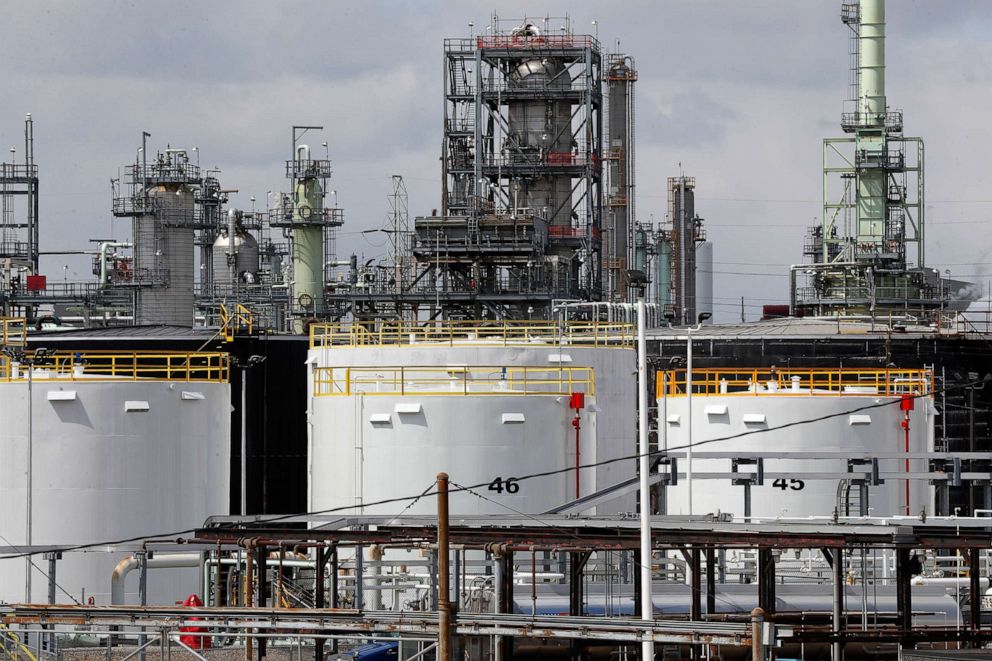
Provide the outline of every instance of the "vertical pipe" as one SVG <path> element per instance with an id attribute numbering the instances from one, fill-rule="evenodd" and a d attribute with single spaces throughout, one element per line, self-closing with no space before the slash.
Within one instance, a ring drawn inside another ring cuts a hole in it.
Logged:
<path id="1" fill-rule="evenodd" d="M 708 547 L 705 552 L 706 568 L 706 612 L 708 616 L 713 616 L 716 612 L 716 596 L 715 592 L 716 576 L 716 552 L 712 547 Z"/>
<path id="2" fill-rule="evenodd" d="M 451 661 L 452 657 L 451 648 L 451 622 L 449 572 L 449 557 L 450 553 L 448 523 L 448 475 L 442 472 L 437 474 L 438 552 L 438 572 L 439 576 L 438 615 L 439 619 L 438 640 L 438 661 Z"/>
<path id="3" fill-rule="evenodd" d="M 266 607 L 267 585 L 267 547 L 264 545 L 258 545 L 257 550 L 257 571 L 258 575 L 257 582 L 257 605 L 262 608 Z M 257 657 L 259 661 L 265 658 L 266 654 L 266 644 L 267 640 L 264 636 L 258 639 L 257 648 Z"/>
<path id="4" fill-rule="evenodd" d="M 26 360 L 28 371 L 28 430 L 26 468 L 26 542 L 28 554 L 25 558 L 25 603 L 32 603 L 31 586 L 32 556 L 30 555 L 32 543 L 33 489 L 33 381 L 34 359 Z"/>
<path id="5" fill-rule="evenodd" d="M 241 365 L 241 411 L 240 422 L 241 426 L 240 433 L 241 456 L 240 512 L 242 516 L 247 516 L 247 442 L 246 419 L 246 387 L 247 365 Z"/>
<path id="6" fill-rule="evenodd" d="M 325 580 L 325 567 L 327 560 L 327 554 L 324 549 L 318 546 L 315 550 L 316 570 L 316 574 L 314 588 L 314 607 L 319 610 L 325 608 L 325 592 L 324 588 Z M 325 642 L 323 636 L 317 636 L 314 640 L 314 661 L 323 661 Z"/>
<path id="7" fill-rule="evenodd" d="M 762 632 L 764 620 L 764 611 L 759 607 L 752 610 L 751 614 L 752 632 L 752 661 L 764 661 L 764 647 L 762 639 Z"/>
<path id="8" fill-rule="evenodd" d="M 650 492 L 649 481 L 650 464 L 649 457 L 648 432 L 647 365 L 645 303 L 643 297 L 639 297 L 637 304 L 638 342 L 638 402 L 640 515 L 640 550 L 641 620 L 653 621 L 651 562 L 652 561 Z M 646 638 L 642 643 L 642 659 L 654 659 L 654 641 Z"/>
<path id="9" fill-rule="evenodd" d="M 835 548 L 833 552 L 833 602 L 832 627 L 835 638 L 831 645 L 832 661 L 843 661 L 844 655 L 844 645 L 841 639 L 844 627 L 843 607 L 844 603 L 844 560 L 843 549 Z"/>
<path id="10" fill-rule="evenodd" d="M 982 596 L 980 586 L 980 552 L 978 548 L 970 548 L 968 551 L 970 565 L 969 570 L 970 596 L 970 627 L 971 633 L 977 633 L 981 627 L 981 618 Z"/>
<path id="11" fill-rule="evenodd" d="M 693 515 L 693 439 L 692 435 L 693 425 L 692 393 L 693 387 L 693 350 L 691 328 L 687 328 L 686 367 L 686 395 L 687 417 L 686 433 L 687 439 L 686 445 L 687 457 L 687 470 L 686 474 L 688 494 L 687 502 L 689 515 Z"/>

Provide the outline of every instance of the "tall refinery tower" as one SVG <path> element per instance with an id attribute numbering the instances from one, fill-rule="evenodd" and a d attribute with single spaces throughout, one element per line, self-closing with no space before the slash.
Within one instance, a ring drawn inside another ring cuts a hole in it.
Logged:
<path id="1" fill-rule="evenodd" d="M 811 228 L 804 252 L 811 262 L 791 268 L 792 312 L 801 316 L 846 315 L 889 316 L 922 313 L 940 307 L 942 285 L 936 272 L 924 267 L 924 146 L 921 138 L 903 136 L 903 113 L 888 106 L 885 88 L 885 0 L 862 0 L 842 5 L 842 20 L 851 30 L 852 77 L 850 106 L 842 115 L 842 128 L 848 137 L 823 140 L 823 212 L 821 224 Z"/>

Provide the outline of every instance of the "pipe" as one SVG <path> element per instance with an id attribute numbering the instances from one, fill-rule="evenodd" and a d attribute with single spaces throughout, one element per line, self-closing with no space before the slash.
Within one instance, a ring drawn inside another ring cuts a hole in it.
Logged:
<path id="1" fill-rule="evenodd" d="M 107 284 L 107 260 L 106 253 L 109 248 L 131 248 L 133 244 L 125 242 L 100 242 L 99 247 L 100 273 L 100 280 L 101 288 Z"/>
<path id="2" fill-rule="evenodd" d="M 127 575 L 139 566 L 139 560 L 133 556 L 128 556 L 120 561 L 116 566 L 112 574 L 111 583 L 111 605 L 123 605 L 125 601 L 125 580 Z M 168 568 L 199 567 L 202 558 L 200 553 L 164 553 L 154 555 L 146 560 L 147 568 Z"/>
<path id="3" fill-rule="evenodd" d="M 637 317 L 638 345 L 637 368 L 638 374 L 639 450 L 640 526 L 641 620 L 653 621 L 651 534 L 651 516 L 649 474 L 650 470 L 648 436 L 647 356 L 645 327 L 646 319 L 644 299 L 640 298 L 637 303 Z M 642 643 L 641 659 L 653 659 L 655 650 L 653 639 L 644 639 Z"/>

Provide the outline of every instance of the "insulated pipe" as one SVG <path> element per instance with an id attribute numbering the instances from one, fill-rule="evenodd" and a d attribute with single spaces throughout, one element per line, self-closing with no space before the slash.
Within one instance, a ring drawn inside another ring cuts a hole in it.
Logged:
<path id="1" fill-rule="evenodd" d="M 121 560 L 114 569 L 111 580 L 111 605 L 123 605 L 125 601 L 125 581 L 127 574 L 139 566 L 139 560 L 132 555 Z M 146 560 L 147 568 L 169 568 L 198 567 L 202 559 L 200 553 L 164 553 L 154 555 Z"/>
<path id="2" fill-rule="evenodd" d="M 107 250 L 111 248 L 132 248 L 132 243 L 116 242 L 101 242 L 99 246 L 100 272 L 100 281 L 101 287 L 107 285 L 107 260 L 106 258 Z"/>
<path id="3" fill-rule="evenodd" d="M 883 126 L 886 109 L 885 74 L 885 0 L 860 0 L 859 35 L 859 111 L 866 114 L 865 123 L 871 126 Z"/>

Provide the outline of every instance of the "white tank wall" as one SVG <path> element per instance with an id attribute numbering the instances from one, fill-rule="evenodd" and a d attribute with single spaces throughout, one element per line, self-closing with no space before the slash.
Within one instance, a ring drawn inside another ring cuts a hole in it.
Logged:
<path id="1" fill-rule="evenodd" d="M 852 455 L 875 452 L 902 452 L 905 448 L 904 432 L 900 425 L 904 413 L 899 408 L 898 399 L 872 396 L 693 396 L 692 438 L 694 455 L 692 467 L 694 473 L 730 473 L 731 459 L 702 459 L 698 452 L 846 452 Z M 806 480 L 802 490 L 775 488 L 772 478 L 766 477 L 763 486 L 751 487 L 752 517 L 778 517 L 831 516 L 836 505 L 838 480 Z M 693 515 L 721 511 L 744 516 L 744 488 L 723 479 L 693 479 Z M 905 480 L 887 479 L 883 485 L 869 486 L 869 506 L 873 516 L 905 514 Z M 846 459 L 810 459 L 793 460 L 767 459 L 764 465 L 765 474 L 795 471 L 798 480 L 801 473 L 842 473 L 847 471 Z M 910 452 L 922 452 L 933 449 L 933 427 L 932 400 L 920 398 L 911 414 Z M 682 452 L 687 444 L 687 398 L 667 397 L 667 443 L 669 448 Z M 667 489 L 668 514 L 688 514 L 688 482 L 682 475 L 688 468 L 687 458 L 678 458 L 679 484 Z M 910 511 L 915 515 L 924 507 L 932 514 L 932 488 L 924 481 L 910 481 Z M 840 413 L 824 421 L 699 445 L 703 441 Z M 843 413 L 889 399 L 894 404 L 857 413 L 871 417 L 870 424 L 851 424 L 850 415 Z M 904 459 L 879 460 L 879 472 L 905 472 Z M 926 472 L 927 460 L 910 460 L 910 472 Z M 764 414 L 765 424 L 744 423 L 744 414 Z M 708 415 L 706 408 L 726 406 L 727 414 Z M 754 466 L 745 466 L 739 470 L 753 473 Z"/>
<path id="2" fill-rule="evenodd" d="M 354 506 L 359 500 L 369 502 L 419 493 L 434 481 L 437 472 L 447 472 L 451 480 L 464 486 L 575 465 L 575 443 L 568 397 L 543 395 L 395 396 L 354 395 L 311 397 L 310 508 L 314 510 Z M 636 388 L 634 351 L 629 349 L 539 346 L 531 347 L 476 346 L 426 346 L 317 349 L 310 353 L 317 366 L 437 366 L 452 365 L 557 367 L 548 357 L 566 353 L 572 367 L 590 367 L 594 369 L 596 397 L 586 397 L 586 407 L 581 413 L 581 464 L 635 453 L 635 416 Z M 526 513 L 541 512 L 575 498 L 575 472 L 522 482 L 516 495 L 480 489 L 482 494 Z M 632 460 L 581 471 L 581 494 L 587 494 L 633 476 L 635 465 Z M 463 514 L 483 513 L 510 514 L 508 509 L 465 493 L 452 496 L 451 512 Z M 599 511 L 633 511 L 633 500 L 629 496 L 601 507 Z M 410 513 L 433 513 L 437 503 L 427 498 L 410 509 Z M 420 403 L 420 413 L 397 414 L 397 403 Z M 407 503 L 365 509 L 370 513 L 398 513 Z M 503 413 L 523 413 L 523 424 L 502 424 Z M 389 424 L 371 423 L 371 415 L 390 414 Z"/>
<path id="3" fill-rule="evenodd" d="M 49 382 L 36 378 L 33 385 L 33 545 L 70 545 L 172 533 L 199 526 L 210 515 L 228 513 L 230 460 L 230 384 L 204 383 L 136 382 L 111 383 Z M 27 450 L 28 444 L 28 386 L 27 382 L 0 383 L 0 500 L 3 504 L 0 545 L 25 543 Z M 57 583 L 76 599 L 93 596 L 98 604 L 109 604 L 111 572 L 124 553 L 65 553 L 57 566 Z M 170 604 L 200 589 L 197 569 L 164 569 L 149 571 L 149 603 Z M 0 560 L 0 602 L 24 601 L 24 560 Z M 35 602 L 47 601 L 48 578 L 36 569 L 32 576 L 32 595 Z M 137 603 L 137 572 L 133 572 L 126 585 L 128 603 Z M 125 401 L 147 401 L 148 412 L 125 412 Z M 75 391 L 75 400 L 49 401 L 49 391 Z M 204 399 L 182 399 L 183 392 L 201 393 Z M 58 603 L 72 603 L 64 591 L 57 590 Z M 47 562 L 38 556 L 36 565 L 47 572 Z"/>

